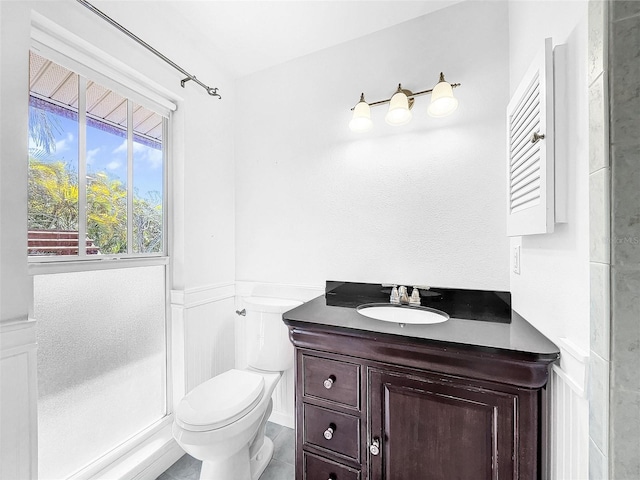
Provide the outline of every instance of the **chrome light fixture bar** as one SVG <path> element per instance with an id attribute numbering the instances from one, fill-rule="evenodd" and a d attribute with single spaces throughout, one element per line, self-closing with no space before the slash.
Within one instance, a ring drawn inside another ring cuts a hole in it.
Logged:
<path id="1" fill-rule="evenodd" d="M 349 124 L 350 129 L 355 132 L 365 132 L 372 128 L 373 124 L 370 114 L 370 107 L 389 103 L 389 109 L 385 117 L 387 123 L 394 126 L 407 124 L 412 118 L 411 110 L 413 106 L 415 97 L 428 94 L 432 95 L 431 101 L 427 111 L 431 117 L 443 117 L 452 113 L 457 109 L 458 101 L 453 95 L 453 89 L 461 85 L 460 83 L 449 84 L 441 71 L 439 81 L 432 89 L 415 92 L 405 89 L 399 84 L 397 89 L 391 98 L 369 103 L 364 99 L 364 93 L 361 94 L 360 101 L 352 108 L 353 116 Z"/>

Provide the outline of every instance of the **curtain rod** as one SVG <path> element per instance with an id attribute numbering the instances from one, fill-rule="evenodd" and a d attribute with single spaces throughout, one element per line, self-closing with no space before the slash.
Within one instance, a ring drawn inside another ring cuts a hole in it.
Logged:
<path id="1" fill-rule="evenodd" d="M 189 73 L 167 57 L 158 51 L 107 15 L 98 9 L 86 0 L 78 0 L 76 1 L 115 27 L 127 36 L 151 52 L 187 77 L 180 82 L 182 87 L 184 88 L 186 82 L 192 80 L 206 90 L 208 94 L 221 99 L 217 87 L 209 87 L 195 77 L 196 76 Z"/>

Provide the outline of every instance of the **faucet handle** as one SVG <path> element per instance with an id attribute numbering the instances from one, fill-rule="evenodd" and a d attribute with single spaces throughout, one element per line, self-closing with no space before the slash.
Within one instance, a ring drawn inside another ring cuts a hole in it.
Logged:
<path id="1" fill-rule="evenodd" d="M 396 304 L 400 303 L 400 297 L 398 289 L 398 287 L 394 285 L 391 292 L 390 299 L 390 303 Z"/>
<path id="2" fill-rule="evenodd" d="M 414 286 L 409 300 L 409 304 L 411 305 L 418 306 L 421 304 L 419 290 L 416 286 Z"/>

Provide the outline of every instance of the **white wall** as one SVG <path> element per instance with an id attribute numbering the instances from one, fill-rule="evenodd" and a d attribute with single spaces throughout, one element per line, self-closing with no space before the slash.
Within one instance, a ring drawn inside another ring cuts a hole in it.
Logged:
<path id="1" fill-rule="evenodd" d="M 566 162 L 567 224 L 556 224 L 553 234 L 518 237 L 511 239 L 510 246 L 521 245 L 520 274 L 509 273 L 513 307 L 561 348 L 560 366 L 554 365 L 550 383 L 549 430 L 551 437 L 546 455 L 549 460 L 547 474 L 549 479 L 586 478 L 588 470 L 589 442 L 587 384 L 590 321 L 589 262 L 589 150 L 587 63 L 588 52 L 587 37 L 587 1 L 557 2 L 509 1 L 509 37 L 510 91 L 515 90 L 522 76 L 547 37 L 552 37 L 554 45 L 566 44 L 568 90 L 566 94 L 567 115 L 566 136 L 567 153 L 556 157 L 556 162 Z"/>
<path id="2" fill-rule="evenodd" d="M 27 181 L 26 145 L 27 137 L 27 103 L 26 86 L 28 81 L 29 10 L 17 2 L 0 2 L 0 189 L 0 389 L 1 393 L 0 414 L 0 477 L 5 478 L 37 478 L 37 416 L 36 403 L 37 393 L 36 376 L 36 340 L 34 323 L 27 321 L 31 284 L 27 271 L 26 253 Z"/>
<path id="3" fill-rule="evenodd" d="M 100 1 L 92 3 L 208 85 L 221 88 L 222 101 L 210 96 L 203 89 L 190 81 L 181 89 L 180 82 L 184 75 L 171 68 L 107 24 L 90 13 L 91 25 L 97 24 L 105 34 L 96 35 L 94 27 L 88 27 L 83 37 L 108 51 L 114 51 L 123 60 L 139 68 L 141 59 L 145 61 L 143 70 L 183 99 L 175 116 L 178 138 L 172 139 L 179 144 L 174 146 L 174 195 L 178 197 L 174 210 L 174 288 L 191 289 L 231 282 L 235 279 L 234 250 L 234 186 L 233 139 L 234 81 L 215 61 L 216 52 L 194 33 L 184 28 L 178 29 L 171 14 L 172 5 L 166 5 L 161 10 L 153 11 L 147 1 L 119 2 Z M 147 63 L 154 65 L 154 70 L 148 70 Z"/>
<path id="4" fill-rule="evenodd" d="M 15 2 L 2 2 L 0 5 L 2 25 L 0 43 L 0 74 L 2 75 L 0 85 L 0 182 L 0 279 L 0 322 L 20 321 L 26 320 L 28 300 L 30 296 L 30 283 L 27 274 L 26 251 L 26 228 L 27 208 L 26 197 L 27 167 L 25 147 L 27 139 L 27 106 L 26 99 L 21 106 L 14 99 L 26 97 L 24 86 L 28 84 L 28 58 L 26 54 L 29 40 L 29 11 Z"/>
<path id="5" fill-rule="evenodd" d="M 467 2 L 243 78 L 237 82 L 238 104 L 235 134 L 236 164 L 236 279 L 246 281 L 323 285 L 326 279 L 374 282 L 390 282 L 484 289 L 508 289 L 508 241 L 506 237 L 504 163 L 505 106 L 508 100 L 508 19 L 506 2 Z M 441 70 L 451 82 L 463 83 L 455 92 L 461 103 L 457 113 L 444 119 L 433 119 L 426 114 L 429 96 L 416 99 L 411 124 L 395 128 L 384 124 L 385 107 L 372 108 L 375 129 L 362 135 L 349 132 L 350 110 L 363 90 L 369 102 L 390 97 L 399 82 L 406 88 L 416 91 L 433 87 Z"/>
<path id="6" fill-rule="evenodd" d="M 510 1 L 509 6 L 509 38 L 510 92 L 514 91 L 536 53 L 541 48 L 546 37 L 553 37 L 554 45 L 566 43 L 568 62 L 568 156 L 557 158 L 557 162 L 566 162 L 568 174 L 566 189 L 568 198 L 568 223 L 557 225 L 553 234 L 512 238 L 511 247 L 521 244 L 521 275 L 510 274 L 513 308 L 557 344 L 560 338 L 567 338 L 584 352 L 589 352 L 589 296 L 588 139 L 587 38 L 587 1 L 550 2 L 528 1 Z"/>

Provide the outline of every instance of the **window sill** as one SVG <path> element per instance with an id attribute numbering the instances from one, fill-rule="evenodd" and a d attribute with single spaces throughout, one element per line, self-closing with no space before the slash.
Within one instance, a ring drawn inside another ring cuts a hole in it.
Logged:
<path id="1" fill-rule="evenodd" d="M 151 257 L 132 257 L 124 258 L 106 257 L 98 259 L 84 260 L 72 260 L 44 261 L 30 260 L 28 264 L 28 273 L 31 275 L 36 275 L 77 272 L 140 267 L 160 265 L 167 265 L 169 262 L 169 258 L 165 256 L 155 256 Z"/>

